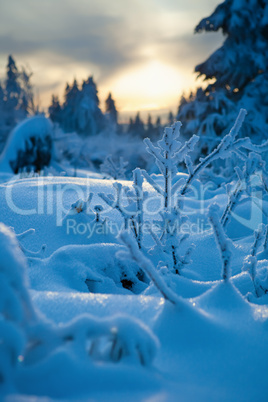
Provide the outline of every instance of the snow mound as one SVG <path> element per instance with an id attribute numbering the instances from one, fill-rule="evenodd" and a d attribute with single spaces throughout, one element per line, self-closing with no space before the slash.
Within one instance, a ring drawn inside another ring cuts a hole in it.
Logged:
<path id="1" fill-rule="evenodd" d="M 80 245 L 70 245 L 62 247 L 52 254 L 49 258 L 41 259 L 29 258 L 30 270 L 29 274 L 31 283 L 31 288 L 37 290 L 62 291 L 70 292 L 76 290 L 81 292 L 106 293 L 113 293 L 118 294 L 122 293 L 129 294 L 130 292 L 139 293 L 148 285 L 142 280 L 146 280 L 138 265 L 134 263 L 121 261 L 115 254 L 125 248 L 123 246 L 115 244 L 106 244 Z"/>

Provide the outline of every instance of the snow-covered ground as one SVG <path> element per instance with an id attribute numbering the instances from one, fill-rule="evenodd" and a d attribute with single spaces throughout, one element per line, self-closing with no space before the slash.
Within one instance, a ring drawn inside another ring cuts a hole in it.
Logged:
<path id="1" fill-rule="evenodd" d="M 122 314 L 142 321 L 158 339 L 159 343 L 155 358 L 149 366 L 142 366 L 135 361 L 106 362 L 76 365 L 64 352 L 59 350 L 38 363 L 24 367 L 19 367 L 14 386 L 5 397 L 7 401 L 35 400 L 36 396 L 54 399 L 116 401 L 120 400 L 185 401 L 266 401 L 268 388 L 267 374 L 268 364 L 268 309 L 265 305 L 265 295 L 262 305 L 248 302 L 243 296 L 254 291 L 251 279 L 246 272 L 241 273 L 244 258 L 249 252 L 253 239 L 252 233 L 248 236 L 241 236 L 233 242 L 232 272 L 234 276 L 230 283 L 222 283 L 221 278 L 221 258 L 212 232 L 192 235 L 196 247 L 192 257 L 192 263 L 182 276 L 175 275 L 167 277 L 167 283 L 179 295 L 185 298 L 181 306 L 175 306 L 164 300 L 153 285 L 139 280 L 131 291 L 121 285 L 122 274 L 133 279 L 139 268 L 134 262 L 120 261 L 116 253 L 122 248 L 115 234 L 109 233 L 91 234 L 86 229 L 86 224 L 94 221 L 96 215 L 82 213 L 70 214 L 71 205 L 79 198 L 87 199 L 89 193 L 93 193 L 92 205 L 100 204 L 106 209 L 105 203 L 97 194 L 114 192 L 113 181 L 81 178 L 49 177 L 17 179 L 7 181 L 3 179 L 0 188 L 0 220 L 19 234 L 33 228 L 35 233 L 26 234 L 18 239 L 28 259 L 27 274 L 30 284 L 30 293 L 34 308 L 58 327 L 88 313 L 98 319 Z M 222 189 L 209 192 L 205 204 L 205 210 L 212 200 L 223 206 L 226 202 L 226 197 Z M 184 206 L 189 213 L 194 211 L 192 222 L 199 215 L 205 219 L 205 212 L 200 210 L 200 201 L 189 199 Z M 107 210 L 102 214 L 115 223 L 121 223 L 122 219 L 116 210 Z M 267 261 L 260 261 L 259 269 L 267 268 Z M 67 217 L 76 221 L 68 229 Z M 84 281 L 90 279 L 91 292 Z M 153 189 L 146 185 L 146 190 L 153 195 Z M 149 235 L 144 244 L 150 245 Z M 131 330 L 127 330 L 127 336 L 132 337 Z M 122 183 L 131 187 L 131 181 Z M 237 225 L 232 223 L 238 233 Z"/>
<path id="2" fill-rule="evenodd" d="M 147 151 L 155 157 L 157 166 L 162 174 L 150 174 L 139 169 L 133 170 L 133 181 L 105 179 L 100 175 L 75 168 L 75 178 L 70 167 L 63 174 L 54 154 L 42 175 L 24 172 L 15 175 L 12 163 L 28 152 L 27 140 L 33 142 L 24 125 L 13 132 L 12 151 L 8 149 L 1 157 L 0 197 L 0 399 L 9 402 L 54 400 L 93 401 L 267 401 L 268 389 L 268 263 L 267 196 L 268 182 L 261 155 L 267 144 L 257 148 L 247 140 L 235 140 L 246 111 L 241 111 L 232 132 L 226 136 L 215 151 L 194 167 L 189 154 L 198 140 L 196 136 L 183 145 L 178 141 L 180 122 L 165 130 L 163 138 L 156 147 L 147 139 Z M 236 171 L 238 178 L 225 187 L 223 177 L 201 182 L 196 174 L 217 157 L 226 158 L 238 148 L 243 161 Z M 177 165 L 184 159 L 189 173 L 177 173 Z M 45 144 L 36 142 L 38 148 L 45 152 Z M 25 147 L 18 140 L 22 132 Z M 46 118 L 40 118 L 47 129 Z"/>

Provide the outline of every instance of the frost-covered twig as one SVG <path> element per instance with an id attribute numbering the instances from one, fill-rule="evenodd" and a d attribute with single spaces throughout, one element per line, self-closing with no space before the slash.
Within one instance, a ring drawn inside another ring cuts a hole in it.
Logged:
<path id="1" fill-rule="evenodd" d="M 124 220 L 125 229 L 131 228 L 133 232 L 135 238 L 138 244 L 139 248 L 141 248 L 142 241 L 143 235 L 143 202 L 148 196 L 147 192 L 143 192 L 143 178 L 141 174 L 141 170 L 138 168 L 133 171 L 133 190 L 130 190 L 117 182 L 113 184 L 116 192 L 115 198 L 111 193 L 107 195 L 103 193 L 98 194 L 103 200 L 107 205 L 116 210 L 120 213 Z M 125 197 L 127 201 L 127 205 L 123 205 L 123 191 L 125 191 Z"/>
<path id="2" fill-rule="evenodd" d="M 92 200 L 93 196 L 93 192 L 92 194 L 91 192 L 86 200 L 80 199 L 79 199 L 72 204 L 71 207 L 71 208 L 68 214 L 70 215 L 75 214 L 73 215 L 78 214 L 84 212 L 88 214 L 91 212 L 90 204 Z"/>
<path id="3" fill-rule="evenodd" d="M 162 295 L 165 299 L 179 307 L 184 307 L 183 299 L 177 296 L 166 284 L 159 275 L 156 270 L 153 264 L 149 259 L 145 257 L 142 251 L 138 248 L 137 244 L 133 239 L 127 232 L 122 232 L 120 238 L 127 247 L 127 251 L 124 252 L 122 251 L 118 253 L 118 256 L 123 259 L 130 259 L 136 262 L 143 271 L 148 275 Z"/>
<path id="4" fill-rule="evenodd" d="M 141 170 L 138 168 L 133 171 L 133 185 L 135 193 L 135 197 L 134 201 L 136 205 L 136 212 L 135 217 L 132 218 L 133 223 L 134 227 L 136 227 L 135 231 L 137 243 L 140 249 L 141 247 L 142 240 L 143 234 L 143 203 L 144 199 L 143 186 L 143 178 L 141 174 Z"/>
<path id="5" fill-rule="evenodd" d="M 227 237 L 225 233 L 222 225 L 219 218 L 219 206 L 216 204 L 212 204 L 209 209 L 209 219 L 213 227 L 215 237 L 222 256 L 222 279 L 226 282 L 228 282 L 231 274 L 231 255 L 232 257 L 231 248 L 231 241 Z"/>
<path id="6" fill-rule="evenodd" d="M 24 254 L 28 257 L 41 257 L 46 249 L 46 244 L 43 244 L 39 250 L 37 251 L 33 251 L 29 250 L 20 243 L 20 241 L 27 237 L 29 235 L 35 234 L 35 229 L 31 228 L 19 234 L 16 234 L 14 230 L 14 228 L 10 228 L 14 233 L 19 241 L 19 245 Z"/>
<path id="7" fill-rule="evenodd" d="M 162 189 L 146 171 L 142 169 L 142 172 L 145 178 L 160 195 L 164 197 L 164 205 L 166 210 L 170 211 L 172 204 L 171 198 L 174 193 L 173 186 L 173 180 L 177 173 L 178 169 L 178 164 L 184 160 L 190 152 L 192 152 L 200 137 L 194 135 L 183 145 L 178 141 L 180 134 L 181 122 L 176 122 L 170 127 L 166 127 L 162 138 L 155 147 L 147 137 L 144 141 L 147 152 L 154 156 L 157 165 L 164 178 L 164 189 Z"/>
<path id="8" fill-rule="evenodd" d="M 238 177 L 238 180 L 233 191 L 229 190 L 228 195 L 229 199 L 225 209 L 221 218 L 221 223 L 225 228 L 229 221 L 231 214 L 237 205 L 240 200 L 243 193 L 246 192 L 251 197 L 251 183 L 252 177 L 258 170 L 262 168 L 263 162 L 261 158 L 258 154 L 251 152 L 248 157 L 245 164 L 243 171 L 238 167 L 234 168 Z"/>
<path id="9" fill-rule="evenodd" d="M 257 252 L 262 243 L 266 244 L 265 243 L 266 239 L 266 234 L 267 230 L 265 226 L 266 225 L 260 224 L 258 228 L 254 232 L 254 242 L 252 246 L 251 253 L 244 260 L 244 264 L 242 270 L 243 271 L 247 271 L 249 274 L 251 278 L 254 288 L 257 297 L 259 297 L 261 293 L 265 293 L 264 289 L 262 289 L 256 278 L 257 256 Z"/>
<path id="10" fill-rule="evenodd" d="M 114 161 L 111 155 L 108 155 L 104 161 L 104 163 L 100 165 L 100 170 L 102 173 L 109 174 L 107 175 L 115 180 L 123 180 L 127 177 L 125 175 L 127 164 L 128 166 L 128 162 L 124 161 L 123 157 L 119 157 L 119 162 L 117 165 Z"/>
<path id="11" fill-rule="evenodd" d="M 181 247 L 184 242 L 189 236 L 189 234 L 185 234 L 178 232 L 187 219 L 187 217 L 181 214 L 179 209 L 173 208 L 171 212 L 162 212 L 161 214 L 163 222 L 163 231 L 160 237 L 156 236 L 158 235 L 151 230 L 149 230 L 156 245 L 148 252 L 158 256 L 165 255 L 165 263 L 171 272 L 175 274 L 181 275 L 184 267 L 192 262 L 190 258 L 191 254 L 195 247 L 193 243 L 185 250 L 187 251 L 182 252 Z"/>
<path id="12" fill-rule="evenodd" d="M 109 194 L 107 195 L 103 193 L 98 193 L 98 195 L 107 205 L 113 209 L 115 209 L 120 213 L 124 220 L 125 229 L 129 228 L 128 227 L 128 223 L 131 216 L 127 213 L 125 207 L 123 207 L 122 202 L 122 198 L 123 198 L 122 194 L 125 189 L 122 185 L 121 183 L 116 182 L 112 184 L 115 190 L 116 194 L 116 195 Z"/>
<path id="13" fill-rule="evenodd" d="M 247 113 L 245 109 L 241 109 L 234 125 L 229 134 L 225 136 L 217 147 L 205 158 L 200 158 L 200 162 L 193 170 L 192 166 L 187 180 L 180 193 L 183 196 L 188 190 L 193 181 L 197 178 L 201 171 L 214 161 L 219 158 L 223 159 L 227 157 L 232 150 L 233 145 Z"/>

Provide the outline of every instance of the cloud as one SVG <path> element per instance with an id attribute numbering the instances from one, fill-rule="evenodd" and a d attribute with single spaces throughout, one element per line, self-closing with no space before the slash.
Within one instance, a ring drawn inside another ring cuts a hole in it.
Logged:
<path id="1" fill-rule="evenodd" d="M 195 66 L 203 61 L 218 48 L 220 47 L 224 40 L 223 34 L 219 33 L 204 33 L 202 34 L 189 34 L 180 36 L 176 36 L 167 40 L 163 39 L 158 41 L 159 50 L 162 58 L 166 60 L 170 63 L 174 65 L 180 65 L 181 67 L 191 69 L 192 72 Z"/>
<path id="2" fill-rule="evenodd" d="M 64 9 L 57 20 L 53 14 L 48 19 L 46 7 L 42 16 L 39 11 L 31 21 L 31 14 L 26 16 L 26 22 L 29 18 L 32 23 L 27 22 L 27 29 L 25 26 L 25 19 L 20 21 L 17 17 L 20 12 L 20 6 L 13 16 L 8 15 L 14 23 L 14 29 L 10 30 L 6 21 L 3 17 L 0 33 L 0 54 L 5 55 L 11 53 L 15 55 L 25 55 L 26 59 L 30 54 L 46 52 L 47 54 L 55 52 L 59 59 L 61 55 L 64 60 L 73 61 L 86 64 L 95 65 L 100 79 L 102 79 L 131 64 L 139 59 L 138 51 L 142 33 L 133 35 L 132 28 L 128 28 L 126 20 L 121 16 L 95 14 L 93 9 L 89 12 L 88 7 L 83 14 L 79 7 L 72 13 L 69 7 Z M 84 1 L 80 0 L 80 6 Z M 26 9 L 28 3 L 26 0 Z M 7 29 L 3 29 L 5 25 Z"/>
<path id="3" fill-rule="evenodd" d="M 46 87 L 46 83 L 41 81 L 49 78 L 48 86 L 59 80 L 61 69 L 63 83 L 66 79 L 68 69 L 73 77 L 77 74 L 76 70 L 93 74 L 99 85 L 112 80 L 130 67 L 144 63 L 152 58 L 181 68 L 193 71 L 195 65 L 199 63 L 221 43 L 217 34 L 211 35 L 193 35 L 194 25 L 198 23 L 199 19 L 211 12 L 218 1 L 214 0 L 205 0 L 201 2 L 197 0 L 119 0 L 112 2 L 108 0 L 48 0 L 44 1 L 20 0 L 1 0 L 0 31 L 0 57 L 6 60 L 6 56 L 11 53 L 18 57 L 23 64 L 30 60 L 35 64 L 40 72 L 38 76 L 39 86 Z M 48 74 L 42 75 L 46 69 Z M 4 65 L 1 61 L 1 71 Z"/>

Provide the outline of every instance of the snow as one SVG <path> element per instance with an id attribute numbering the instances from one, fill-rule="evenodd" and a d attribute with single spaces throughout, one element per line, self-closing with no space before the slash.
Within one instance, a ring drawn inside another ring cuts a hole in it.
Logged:
<path id="1" fill-rule="evenodd" d="M 133 332 L 130 325 L 138 326 L 137 341 L 140 327 L 153 341 L 145 355 L 145 361 L 152 362 L 146 369 L 140 363 L 134 342 L 126 345 L 132 352 L 117 364 L 106 360 L 106 337 L 102 338 L 101 349 L 87 362 L 78 353 L 78 345 L 58 346 L 37 364 L 31 364 L 30 354 L 27 362 L 18 364 L 15 383 L 4 391 L 9 393 L 7 400 L 28 400 L 32 397 L 61 398 L 87 400 L 89 396 L 98 400 L 142 400 L 148 398 L 167 401 L 180 400 L 184 401 L 193 400 L 264 400 L 267 392 L 266 376 L 268 356 L 266 345 L 268 340 L 267 326 L 268 310 L 261 300 L 247 302 L 246 294 L 255 292 L 248 272 L 241 272 L 244 258 L 249 255 L 254 240 L 253 233 L 230 244 L 233 256 L 230 283 L 221 282 L 221 257 L 212 232 L 205 234 L 195 233 L 191 240 L 197 245 L 192 255 L 192 263 L 183 276 L 161 272 L 161 277 L 183 303 L 177 306 L 163 299 L 153 284 L 148 287 L 148 279 L 143 282 L 137 276 L 140 264 L 120 259 L 120 252 L 128 252 L 115 236 L 97 233 L 89 239 L 85 236 L 66 232 L 66 221 L 77 199 L 87 200 L 90 193 L 94 194 L 87 209 L 81 208 L 70 216 L 78 223 L 93 223 L 95 219 L 94 205 L 102 205 L 105 211 L 103 217 L 122 223 L 122 218 L 119 212 L 111 210 L 97 194 L 114 194 L 113 181 L 83 178 L 57 177 L 42 177 L 16 180 L 12 182 L 2 182 L 0 189 L 1 209 L 0 218 L 5 224 L 13 227 L 17 235 L 32 227 L 36 230 L 17 238 L 24 247 L 32 251 L 39 250 L 45 242 L 46 248 L 39 258 L 29 255 L 26 261 L 21 251 L 17 251 L 24 264 L 30 284 L 30 296 L 35 310 L 44 322 L 54 323 L 45 328 L 56 328 L 78 334 L 87 327 L 85 322 L 94 322 L 93 328 L 100 328 L 102 320 L 108 320 L 107 327 L 113 327 L 131 318 L 131 323 L 122 327 L 122 338 L 131 341 Z M 221 189 L 215 189 L 206 197 L 205 210 L 215 201 L 220 204 L 221 211 L 228 200 Z M 200 201 L 193 199 L 185 197 L 185 207 L 188 212 L 194 211 L 201 216 Z M 22 210 L 36 209 L 35 213 L 26 216 L 10 208 L 8 190 L 15 205 Z M 123 287 L 120 281 L 123 272 L 136 283 L 132 290 Z M 266 261 L 257 260 L 258 275 L 266 276 Z M 46 204 L 42 213 L 38 214 L 38 204 L 42 196 L 51 203 Z M 60 190 L 62 211 L 52 208 Z M 15 342 L 20 348 L 16 353 L 20 356 L 24 343 L 23 333 Z M 147 255 L 144 263 L 154 264 L 155 257 Z M 44 329 L 40 331 L 49 341 L 52 332 Z M 156 192 L 146 183 L 144 189 L 152 196 Z M 137 245 L 134 241 L 134 255 L 138 255 Z M 145 244 L 151 244 L 147 234 L 144 239 Z M 122 185 L 131 187 L 131 183 L 123 180 Z M 235 221 L 231 221 L 229 228 L 236 227 Z M 13 232 L 9 235 L 16 241 Z M 36 350 L 31 358 L 36 359 Z M 52 340 L 45 344 L 52 346 Z"/>

